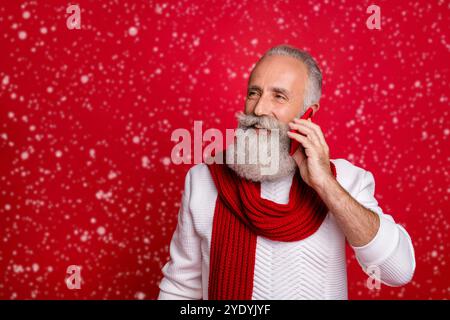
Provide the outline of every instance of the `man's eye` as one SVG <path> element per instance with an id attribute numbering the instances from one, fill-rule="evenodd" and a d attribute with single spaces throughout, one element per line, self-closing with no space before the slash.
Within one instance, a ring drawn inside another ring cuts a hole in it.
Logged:
<path id="1" fill-rule="evenodd" d="M 285 100 L 285 97 L 281 95 L 276 95 L 277 100 L 278 99 L 282 99 Z"/>
<path id="2" fill-rule="evenodd" d="M 249 92 L 248 95 L 250 97 L 255 95 L 257 93 L 253 92 Z"/>

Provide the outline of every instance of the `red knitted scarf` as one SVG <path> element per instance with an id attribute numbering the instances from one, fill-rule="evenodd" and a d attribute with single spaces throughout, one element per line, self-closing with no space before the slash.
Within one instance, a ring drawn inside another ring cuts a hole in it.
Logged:
<path id="1" fill-rule="evenodd" d="M 263 236 L 272 240 L 288 242 L 302 240 L 313 234 L 320 226 L 326 216 L 328 209 L 316 192 L 303 181 L 297 168 L 293 179 L 287 204 L 280 204 L 260 197 L 260 184 L 241 178 L 225 164 L 214 164 L 208 165 L 218 192 L 214 213 L 210 255 L 210 265 L 208 295 L 209 300 L 251 300 L 253 289 L 253 282 L 257 236 Z M 334 164 L 330 161 L 330 166 L 334 176 L 336 177 L 336 170 Z"/>

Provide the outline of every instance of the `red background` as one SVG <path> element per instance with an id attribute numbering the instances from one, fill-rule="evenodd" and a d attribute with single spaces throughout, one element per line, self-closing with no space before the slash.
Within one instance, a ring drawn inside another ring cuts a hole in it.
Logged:
<path id="1" fill-rule="evenodd" d="M 376 195 L 382 208 L 407 228 L 415 245 L 417 265 L 414 281 L 402 288 L 383 287 L 378 292 L 365 288 L 366 278 L 349 250 L 349 298 L 438 299 L 449 298 L 450 292 L 448 197 L 449 193 L 449 126 L 448 89 L 449 73 L 448 4 L 444 1 L 376 1 L 381 8 L 381 30 L 369 30 L 366 25 L 368 1 L 339 3 L 335 1 L 231 1 L 81 1 L 81 30 L 69 30 L 66 26 L 68 1 L 1 1 L 0 9 L 0 299 L 115 299 L 156 298 L 162 267 L 168 258 L 168 246 L 175 226 L 184 177 L 190 166 L 170 164 L 171 132 L 178 127 L 192 131 L 195 120 L 204 120 L 203 128 L 235 128 L 234 113 L 243 108 L 248 73 L 260 55 L 275 44 L 288 43 L 310 51 L 320 64 L 324 75 L 323 100 L 316 120 L 325 133 L 333 158 L 345 158 L 373 173 L 377 182 Z M 83 281 L 81 290 L 69 290 L 64 283 L 66 268 L 73 264 L 82 266 Z M 137 34 L 129 33 L 130 28 L 136 28 Z"/>

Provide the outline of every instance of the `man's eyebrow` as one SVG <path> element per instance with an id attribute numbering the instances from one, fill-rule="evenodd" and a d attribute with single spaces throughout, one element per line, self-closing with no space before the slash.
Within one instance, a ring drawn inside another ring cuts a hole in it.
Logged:
<path id="1" fill-rule="evenodd" d="M 261 87 L 260 87 L 256 85 L 252 85 L 248 87 L 248 91 L 254 90 L 257 91 L 261 92 L 262 91 Z"/>
<path id="2" fill-rule="evenodd" d="M 271 87 L 270 89 L 274 92 L 281 93 L 287 96 L 288 97 L 290 97 L 290 92 L 286 89 L 279 87 Z"/>
<path id="3" fill-rule="evenodd" d="M 270 90 L 277 93 L 281 93 L 289 97 L 291 96 L 290 92 L 286 89 L 279 87 L 270 87 Z M 252 85 L 248 87 L 248 91 L 254 90 L 260 92 L 264 91 L 262 89 L 262 88 L 256 85 Z"/>

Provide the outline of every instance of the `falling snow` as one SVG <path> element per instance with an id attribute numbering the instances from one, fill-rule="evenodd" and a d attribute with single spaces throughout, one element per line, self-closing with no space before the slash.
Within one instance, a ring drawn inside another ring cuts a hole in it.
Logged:
<path id="1" fill-rule="evenodd" d="M 97 228 L 97 233 L 100 235 L 104 235 L 106 231 L 104 227 L 101 226 Z"/>
<path id="2" fill-rule="evenodd" d="M 20 40 L 25 40 L 27 37 L 27 32 L 22 30 L 18 32 L 18 36 Z"/>
<path id="3" fill-rule="evenodd" d="M 139 30 L 135 27 L 130 27 L 128 30 L 129 35 L 134 37 L 135 36 L 137 35 L 138 31 Z"/>
<path id="4" fill-rule="evenodd" d="M 81 83 L 85 84 L 89 81 L 89 77 L 86 75 L 82 75 L 80 79 Z"/>
<path id="5" fill-rule="evenodd" d="M 191 165 L 174 165 L 171 160 L 171 133 L 178 128 L 192 129 L 194 121 L 204 120 L 203 129 L 214 127 L 222 130 L 235 127 L 234 113 L 243 109 L 246 85 L 252 66 L 263 52 L 275 44 L 290 43 L 309 50 L 317 60 L 324 74 L 323 98 L 316 120 L 324 132 L 332 158 L 344 158 L 372 172 L 376 180 L 376 195 L 382 208 L 408 229 L 415 247 L 417 263 L 416 275 L 409 286 L 371 291 L 365 287 L 366 278 L 351 253 L 349 257 L 349 298 L 389 299 L 448 298 L 450 290 L 449 235 L 449 112 L 448 27 L 445 1 L 380 2 L 382 18 L 381 30 L 371 31 L 365 25 L 366 5 L 331 1 L 274 1 L 257 5 L 241 2 L 205 6 L 202 1 L 182 2 L 123 1 L 119 7 L 114 0 L 102 2 L 82 2 L 81 30 L 66 29 L 64 6 L 34 1 L 5 1 L 0 4 L 0 155 L 0 231 L 2 243 L 0 247 L 0 299 L 152 299 L 157 296 L 162 267 L 169 257 L 169 244 L 176 225 L 185 175 Z M 88 290 L 68 290 L 59 278 L 69 265 L 79 265 L 85 270 Z"/>

